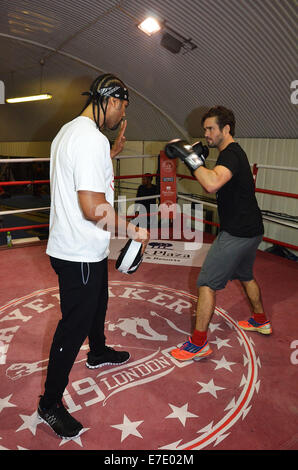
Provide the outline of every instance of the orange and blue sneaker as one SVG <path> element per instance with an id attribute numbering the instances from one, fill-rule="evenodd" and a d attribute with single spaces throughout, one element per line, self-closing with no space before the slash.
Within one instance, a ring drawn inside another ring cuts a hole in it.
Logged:
<path id="1" fill-rule="evenodd" d="M 241 329 L 249 331 L 256 331 L 262 334 L 268 335 L 272 333 L 272 329 L 271 326 L 270 321 L 267 321 L 263 323 L 259 323 L 254 320 L 255 319 L 251 317 L 248 321 L 240 321 L 239 320 L 238 325 Z"/>
<path id="2" fill-rule="evenodd" d="M 191 338 L 189 336 L 188 341 L 187 341 L 180 347 L 175 349 L 170 352 L 172 356 L 176 359 L 181 361 L 185 361 L 195 359 L 195 360 L 201 357 L 205 357 L 211 354 L 213 352 L 212 351 L 207 340 L 202 346 L 198 346 L 191 342 Z"/>

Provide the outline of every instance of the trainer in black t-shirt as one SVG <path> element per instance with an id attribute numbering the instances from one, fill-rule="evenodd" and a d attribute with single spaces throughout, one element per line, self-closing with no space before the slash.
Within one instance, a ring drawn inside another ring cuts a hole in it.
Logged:
<path id="1" fill-rule="evenodd" d="M 152 196 L 157 195 L 158 191 L 157 190 L 157 186 L 153 184 L 149 187 L 145 185 L 141 184 L 138 188 L 136 197 L 139 198 L 139 197 Z M 148 216 L 150 213 L 150 204 L 155 204 L 156 202 L 156 198 L 151 198 L 153 199 L 148 199 L 139 201 L 139 203 L 145 206 Z"/>
<path id="2" fill-rule="evenodd" d="M 233 142 L 220 152 L 216 165 L 221 165 L 226 167 L 232 172 L 233 176 L 225 185 L 221 187 L 217 193 L 218 211 L 220 222 L 220 230 L 225 231 L 234 236 L 243 237 L 252 237 L 263 234 L 264 230 L 261 213 L 255 195 L 253 176 L 250 167 L 246 154 L 237 142 Z"/>

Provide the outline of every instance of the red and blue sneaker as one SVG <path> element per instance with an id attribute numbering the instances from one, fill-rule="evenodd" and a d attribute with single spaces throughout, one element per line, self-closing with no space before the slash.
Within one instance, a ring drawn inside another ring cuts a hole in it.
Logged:
<path id="1" fill-rule="evenodd" d="M 267 321 L 263 323 L 259 323 L 254 320 L 255 319 L 251 317 L 248 321 L 240 321 L 238 322 L 238 326 L 242 329 L 248 331 L 256 331 L 262 334 L 268 335 L 272 333 L 272 329 L 271 326 L 270 321 L 267 320 Z"/>
<path id="2" fill-rule="evenodd" d="M 213 352 L 212 351 L 207 340 L 202 346 L 198 346 L 191 342 L 191 338 L 189 337 L 188 341 L 187 341 L 180 347 L 175 349 L 170 352 L 173 357 L 178 360 L 183 361 L 195 359 L 201 357 L 205 357 L 211 354 Z"/>

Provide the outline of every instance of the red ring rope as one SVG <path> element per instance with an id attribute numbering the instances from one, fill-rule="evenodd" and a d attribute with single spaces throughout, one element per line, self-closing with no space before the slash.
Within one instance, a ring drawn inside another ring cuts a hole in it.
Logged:
<path id="1" fill-rule="evenodd" d="M 0 182 L 0 187 L 3 186 L 26 185 L 31 184 L 45 184 L 50 183 L 49 179 L 45 180 L 39 180 L 17 181 Z M 254 188 L 256 192 L 298 199 L 298 194 L 258 188 Z M 20 230 L 27 230 L 37 228 L 41 228 L 48 227 L 50 224 L 41 224 L 37 225 L 31 225 L 19 227 L 0 228 L 0 233 L 4 232 Z M 298 251 L 298 246 L 265 237 L 263 237 L 263 241 L 283 246 L 288 248 L 293 249 Z M 126 179 L 141 178 L 144 176 L 149 176 L 148 172 L 147 174 L 139 174 L 116 176 L 113 178 L 116 180 Z M 193 177 L 188 175 L 177 173 L 176 176 L 182 178 L 193 180 L 197 179 Z M 219 224 L 214 222 L 208 221 L 203 219 L 203 223 L 219 227 Z M 253 169 L 254 178 L 256 179 L 257 173 L 257 168 L 254 164 Z M 150 173 L 150 177 L 151 176 L 158 176 L 158 173 Z M 194 219 L 193 217 L 190 218 Z"/>
<path id="2" fill-rule="evenodd" d="M 0 228 L 0 232 L 8 232 L 20 230 L 26 230 L 38 228 L 49 227 L 49 224 L 40 224 L 36 225 L 32 225 L 17 227 L 10 227 Z"/>
<path id="3" fill-rule="evenodd" d="M 16 181 L 0 182 L 0 186 L 8 186 L 19 185 L 36 184 L 41 184 L 41 183 L 45 184 L 46 183 L 50 183 L 50 180 L 35 180 L 33 181 Z"/>

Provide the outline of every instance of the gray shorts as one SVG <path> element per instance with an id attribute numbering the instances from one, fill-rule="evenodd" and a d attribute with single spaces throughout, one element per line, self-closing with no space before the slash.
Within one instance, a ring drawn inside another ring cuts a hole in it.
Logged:
<path id="1" fill-rule="evenodd" d="M 222 230 L 215 240 L 209 250 L 198 277 L 197 286 L 207 286 L 214 290 L 219 290 L 224 288 L 229 280 L 237 279 L 241 281 L 249 281 L 253 279 L 253 265 L 255 260 L 257 248 L 261 241 L 263 236 L 259 235 L 251 238 L 237 237 L 233 236 Z"/>

